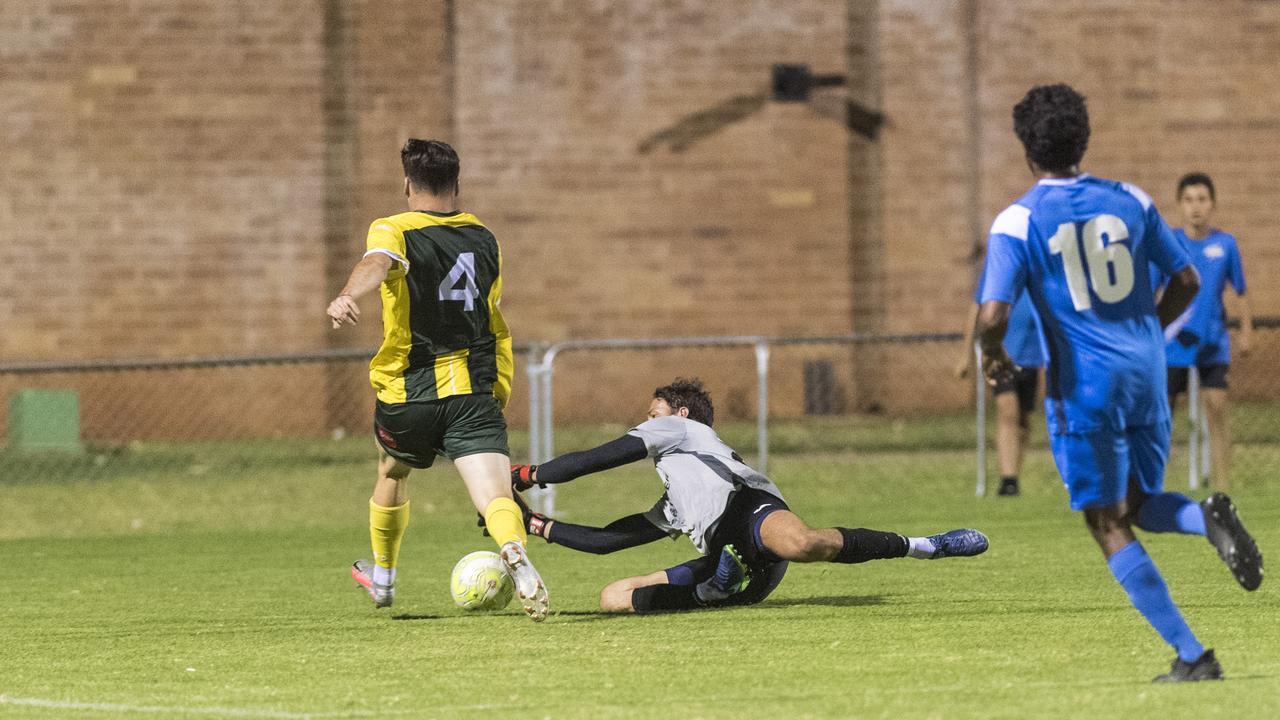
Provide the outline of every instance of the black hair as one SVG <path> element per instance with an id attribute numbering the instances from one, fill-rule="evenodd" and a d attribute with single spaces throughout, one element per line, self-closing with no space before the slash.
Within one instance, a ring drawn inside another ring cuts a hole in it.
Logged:
<path id="1" fill-rule="evenodd" d="M 1029 159 L 1042 169 L 1053 173 L 1067 173 L 1080 162 L 1087 148 L 1090 131 L 1086 99 L 1067 84 L 1033 86 L 1013 109 L 1014 131 L 1022 143 Z"/>
<path id="2" fill-rule="evenodd" d="M 688 408 L 688 418 L 709 426 L 713 425 L 714 409 L 710 394 L 704 389 L 701 381 L 696 378 L 687 379 L 683 378 L 678 378 L 671 383 L 665 386 L 655 389 L 653 397 L 664 400 L 671 407 L 674 412 L 683 407 Z"/>
<path id="3" fill-rule="evenodd" d="M 1206 186 L 1211 200 L 1216 203 L 1216 197 L 1215 188 L 1212 180 L 1209 175 L 1201 172 L 1193 172 L 1185 175 L 1178 182 L 1176 198 L 1180 199 L 1184 190 L 1188 187 L 1198 185 Z"/>
<path id="4" fill-rule="evenodd" d="M 458 155 L 451 146 L 439 140 L 425 140 L 410 138 L 401 150 L 401 156 L 404 173 L 415 189 L 429 192 L 434 195 L 444 195 L 457 189 L 460 166 Z"/>

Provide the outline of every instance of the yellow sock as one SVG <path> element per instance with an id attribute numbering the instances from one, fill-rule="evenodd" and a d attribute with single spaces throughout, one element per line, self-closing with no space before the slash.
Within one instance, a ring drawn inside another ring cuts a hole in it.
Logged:
<path id="1" fill-rule="evenodd" d="M 486 526 L 491 536 L 500 547 L 510 541 L 516 541 L 523 545 L 527 542 L 527 535 L 521 510 L 511 498 L 499 497 L 490 502 L 483 513 Z"/>
<path id="2" fill-rule="evenodd" d="M 370 500 L 370 529 L 373 554 L 376 565 L 388 569 L 395 569 L 402 538 L 410 518 L 408 501 L 397 507 L 382 507 Z"/>

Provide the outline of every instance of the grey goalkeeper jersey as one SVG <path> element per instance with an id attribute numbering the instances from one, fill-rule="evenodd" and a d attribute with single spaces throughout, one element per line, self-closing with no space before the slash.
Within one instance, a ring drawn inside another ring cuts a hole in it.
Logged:
<path id="1" fill-rule="evenodd" d="M 749 467 L 705 424 L 678 416 L 665 416 L 648 420 L 628 432 L 644 442 L 667 492 L 644 517 L 674 537 L 687 534 L 700 553 L 707 554 L 708 543 L 725 511 L 734 489 L 745 486 L 762 490 L 783 498 L 777 486 L 766 477 Z"/>

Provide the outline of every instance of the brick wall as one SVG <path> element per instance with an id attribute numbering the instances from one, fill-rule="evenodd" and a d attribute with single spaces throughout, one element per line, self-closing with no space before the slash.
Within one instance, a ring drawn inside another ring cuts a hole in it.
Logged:
<path id="1" fill-rule="evenodd" d="M 187 2 L 118 4 L 91 1 L 5 3 L 0 12 L 0 115 L 4 124 L 4 161 L 0 165 L 0 214 L 4 236 L 0 277 L 0 358 L 51 359 L 315 347 L 320 324 L 295 322 L 298 310 L 313 305 L 322 287 L 323 247 L 306 241 L 315 234 L 321 188 L 319 20 L 309 5 Z"/>
<path id="2" fill-rule="evenodd" d="M 968 253 L 981 229 L 1030 184 L 1009 119 L 1010 107 L 1032 83 L 1067 80 L 1090 96 L 1095 125 L 1087 169 L 1142 184 L 1168 212 L 1175 178 L 1192 167 L 1212 173 L 1220 185 L 1220 224 L 1241 237 L 1257 312 L 1280 315 L 1280 289 L 1266 280 L 1280 267 L 1275 177 L 1280 176 L 1279 4 L 1262 2 L 897 0 L 832 2 L 553 1 L 435 2 L 129 3 L 31 0 L 0 5 L 0 134 L 0 361 L 306 350 L 377 342 L 376 300 L 366 301 L 363 327 L 332 334 L 321 316 L 324 304 L 358 256 L 369 219 L 402 209 L 397 149 L 409 135 L 449 139 L 463 155 L 463 203 L 491 225 L 505 245 L 507 286 L 504 308 L 519 340 L 711 334 L 825 334 L 861 329 L 952 331 L 960 326 L 974 279 Z M 754 414 L 750 352 L 581 357 L 556 378 L 561 419 L 609 419 L 631 410 L 632 398 L 677 371 L 705 375 L 739 416 Z M 964 404 L 970 391 L 945 377 L 953 351 L 819 352 L 836 363 L 853 405 L 899 410 Z M 766 103 L 769 67 L 776 62 L 805 62 L 818 72 L 850 72 L 852 95 L 888 117 L 877 144 L 851 138 L 839 124 L 840 93 L 825 93 L 811 106 Z M 322 411 L 332 405 L 309 375 L 276 391 L 304 403 L 315 429 L 365 421 Z M 802 355 L 775 363 L 774 411 L 799 413 Z M 361 372 L 344 369 L 320 380 L 330 396 L 365 392 Z M 1241 363 L 1238 388 L 1267 393 L 1261 361 Z M 520 375 L 511 418 L 523 421 L 524 383 Z M 256 383 L 216 387 L 220 393 L 255 392 Z"/>
<path id="3" fill-rule="evenodd" d="M 457 132 L 464 165 L 463 200 L 490 224 L 504 244 L 506 284 L 503 307 L 518 337 L 544 339 L 848 332 L 850 298 L 843 128 L 805 107 L 764 103 L 772 62 L 807 62 L 819 71 L 840 72 L 844 64 L 844 8 L 829 2 L 754 3 L 532 3 L 528 2 L 458 3 Z M 630 392 L 602 397 L 601 388 L 638 387 L 639 399 L 677 372 L 701 375 L 723 392 L 755 381 L 749 350 L 716 354 L 690 354 L 659 369 L 648 355 L 595 354 L 558 373 L 557 398 L 562 418 L 606 419 L 636 404 Z M 732 117 L 737 107 L 746 115 L 735 122 L 695 117 L 714 108 Z M 664 137 L 693 139 L 686 147 L 660 141 Z"/>

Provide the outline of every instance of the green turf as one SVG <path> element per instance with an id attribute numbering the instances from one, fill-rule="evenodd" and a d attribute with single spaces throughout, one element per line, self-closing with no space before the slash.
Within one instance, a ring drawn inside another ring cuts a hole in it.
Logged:
<path id="1" fill-rule="evenodd" d="M 916 534 L 970 524 L 989 532 L 993 549 L 981 558 L 794 567 L 773 597 L 757 607 L 662 617 L 614 617 L 595 613 L 596 594 L 610 579 L 657 569 L 692 556 L 688 541 L 663 542 L 603 558 L 535 543 L 532 555 L 550 585 L 556 615 L 535 626 L 515 606 L 500 614 L 468 614 L 453 607 L 446 591 L 449 568 L 466 551 L 486 548 L 460 483 L 450 469 L 413 478 L 413 520 L 404 546 L 397 606 L 375 612 L 345 575 L 349 561 L 368 552 L 364 510 L 370 484 L 366 442 L 165 447 L 166 463 L 120 467 L 108 477 L 0 481 L 0 544 L 9 570 L 0 591 L 0 717 L 64 718 L 179 717 L 688 717 L 1056 718 L 1065 717 L 1280 717 L 1280 597 L 1269 583 L 1253 595 L 1240 591 L 1202 538 L 1153 536 L 1145 539 L 1194 629 L 1219 652 L 1230 682 L 1177 687 L 1151 686 L 1149 678 L 1165 669 L 1172 654 L 1129 605 L 1066 500 L 1045 452 L 1032 451 L 1021 499 L 973 498 L 971 451 L 774 454 L 771 471 L 795 509 L 812 523 L 876 527 Z M 661 491 L 653 469 L 638 465 L 563 487 L 559 500 L 565 518 L 594 523 L 648 507 Z M 1257 469 L 1277 464 L 1241 463 L 1237 501 L 1264 548 L 1280 547 L 1280 502 Z M 610 436 L 619 428 L 594 428 L 560 436 L 569 443 Z M 833 421 L 821 433 L 865 431 Z M 796 447 L 813 445 L 796 430 Z"/>

